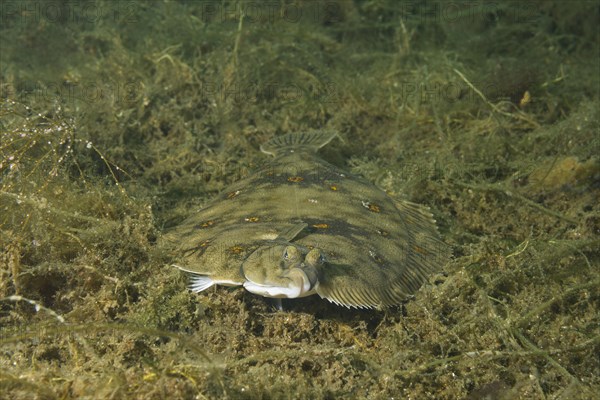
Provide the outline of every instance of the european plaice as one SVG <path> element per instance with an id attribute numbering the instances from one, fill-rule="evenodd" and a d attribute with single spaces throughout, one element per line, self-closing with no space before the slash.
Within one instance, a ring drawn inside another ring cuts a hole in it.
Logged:
<path id="1" fill-rule="evenodd" d="M 254 294 L 276 298 L 297 298 L 315 294 L 338 305 L 359 308 L 381 308 L 398 304 L 422 285 L 433 272 L 439 271 L 449 258 L 449 248 L 440 239 L 431 213 L 423 206 L 406 201 L 394 199 L 366 180 L 343 171 L 320 158 L 317 151 L 336 137 L 337 133 L 329 131 L 310 131 L 278 136 L 261 146 L 261 151 L 275 157 L 272 161 L 233 185 L 164 236 L 173 250 L 176 267 L 191 274 L 190 290 L 200 292 L 216 285 L 241 286 Z"/>

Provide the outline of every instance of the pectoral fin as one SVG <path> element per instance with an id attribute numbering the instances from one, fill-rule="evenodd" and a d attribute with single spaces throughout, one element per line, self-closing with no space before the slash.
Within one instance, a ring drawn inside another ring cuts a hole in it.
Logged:
<path id="1" fill-rule="evenodd" d="M 309 225 L 307 224 L 302 222 L 296 224 L 289 228 L 281 232 L 275 240 L 277 241 L 281 240 L 282 241 L 290 242 L 303 230 Z"/>

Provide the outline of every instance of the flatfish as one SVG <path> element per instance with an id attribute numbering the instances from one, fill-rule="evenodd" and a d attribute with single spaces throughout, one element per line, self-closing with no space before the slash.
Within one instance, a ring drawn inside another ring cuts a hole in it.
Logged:
<path id="1" fill-rule="evenodd" d="M 431 273 L 440 270 L 449 258 L 449 248 L 440 239 L 431 213 L 423 206 L 406 201 L 394 199 L 366 180 L 343 171 L 317 156 L 317 150 L 330 142 L 338 134 L 330 131 L 311 131 L 277 136 L 260 147 L 263 152 L 274 156 L 273 160 L 252 174 L 229 187 L 208 204 L 163 237 L 171 244 L 176 260 L 174 266 L 191 274 L 190 290 L 199 293 L 214 285 L 241 286 L 253 293 L 272 298 L 297 298 L 315 294 L 338 305 L 359 308 L 381 308 L 398 304 L 422 285 Z"/>

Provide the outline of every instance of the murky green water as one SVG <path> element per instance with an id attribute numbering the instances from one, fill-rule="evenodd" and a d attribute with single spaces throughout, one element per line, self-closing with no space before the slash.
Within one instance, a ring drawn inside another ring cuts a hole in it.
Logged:
<path id="1" fill-rule="evenodd" d="M 0 345 L 0 398 L 49 398 L 473 398 L 589 398 L 600 390 L 599 267 L 599 97 L 598 8 L 595 2 L 498 2 L 310 1 L 284 2 L 158 1 L 4 1 L 0 6 Z M 283 301 L 284 311 L 275 311 L 274 302 L 238 289 L 219 288 L 195 295 L 186 291 L 187 278 L 168 265 L 173 258 L 156 240 L 227 186 L 266 162 L 258 147 L 275 134 L 318 128 L 336 129 L 345 141 L 321 152 L 329 162 L 363 176 L 394 196 L 430 206 L 446 242 L 453 247 L 454 258 L 403 306 L 379 311 L 348 310 L 313 297 Z"/>

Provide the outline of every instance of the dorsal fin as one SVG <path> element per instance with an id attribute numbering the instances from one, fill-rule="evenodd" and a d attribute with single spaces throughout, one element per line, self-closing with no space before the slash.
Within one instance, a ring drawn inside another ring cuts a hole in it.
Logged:
<path id="1" fill-rule="evenodd" d="M 275 156 L 285 153 L 292 152 L 295 150 L 307 150 L 311 152 L 315 152 L 319 149 L 326 145 L 334 138 L 339 135 L 337 132 L 329 130 L 314 130 L 312 131 L 293 133 L 275 137 L 271 139 L 260 147 L 262 152 Z"/>

